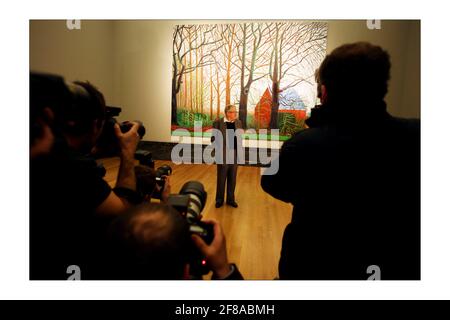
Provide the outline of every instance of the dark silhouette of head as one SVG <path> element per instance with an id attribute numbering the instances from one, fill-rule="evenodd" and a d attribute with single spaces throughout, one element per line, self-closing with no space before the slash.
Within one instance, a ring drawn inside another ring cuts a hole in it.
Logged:
<path id="1" fill-rule="evenodd" d="M 70 103 L 61 108 L 61 112 L 55 113 L 55 122 L 58 126 L 69 144 L 72 148 L 84 153 L 89 153 L 96 143 L 102 132 L 106 114 L 106 106 L 104 96 L 95 86 L 88 82 L 75 81 L 75 82 L 66 84 L 71 94 L 71 98 Z"/>
<path id="2" fill-rule="evenodd" d="M 340 46 L 327 55 L 318 70 L 317 78 L 319 85 L 324 86 L 320 92 L 322 98 L 326 104 L 344 106 L 351 108 L 357 106 L 369 108 L 383 101 L 388 89 L 388 82 L 390 78 L 390 58 L 388 53 L 380 47 L 366 42 L 357 42 Z"/>
<path id="3" fill-rule="evenodd" d="M 68 84 L 68 86 L 72 93 L 73 99 L 72 105 L 64 108 L 62 116 L 66 127 L 66 131 L 75 134 L 83 134 L 92 130 L 92 125 L 95 120 L 96 129 L 100 129 L 106 114 L 106 103 L 103 95 L 94 85 L 87 81 L 75 81 L 75 82 Z"/>
<path id="4" fill-rule="evenodd" d="M 168 205 L 156 203 L 143 203 L 117 218 L 111 225 L 107 237 L 107 256 L 106 260 L 107 264 L 104 271 L 107 278 L 120 280 L 181 279 L 185 276 L 186 267 L 188 263 L 189 252 L 191 243 L 188 224 L 182 216 L 174 209 Z"/>

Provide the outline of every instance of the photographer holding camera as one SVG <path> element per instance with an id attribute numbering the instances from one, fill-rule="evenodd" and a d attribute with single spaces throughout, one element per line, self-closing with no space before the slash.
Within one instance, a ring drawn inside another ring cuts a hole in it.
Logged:
<path id="1" fill-rule="evenodd" d="M 212 280 L 243 280 L 242 276 L 235 265 L 228 262 L 225 237 L 222 228 L 218 222 L 212 220 L 203 222 L 211 227 L 214 235 L 212 241 L 208 244 L 200 235 L 192 234 L 188 221 L 177 210 L 166 204 L 144 203 L 131 209 L 126 213 L 116 218 L 109 229 L 106 245 L 102 251 L 103 255 L 104 266 L 94 279 L 119 280 L 162 280 L 201 279 L 201 275 L 194 272 L 193 265 L 199 262 L 206 265 L 213 273 Z M 196 252 L 197 250 L 205 260 L 196 261 L 199 256 Z"/>
<path id="2" fill-rule="evenodd" d="M 143 201 L 150 202 L 152 198 L 157 199 L 164 203 L 168 203 L 168 199 L 171 192 L 170 173 L 166 170 L 161 170 L 161 168 L 167 167 L 171 168 L 169 166 L 165 166 L 157 169 L 156 171 L 152 168 L 146 165 L 135 165 L 136 186 L 136 190 L 138 194 L 142 197 Z"/>
<path id="3" fill-rule="evenodd" d="M 105 121 L 106 104 L 102 93 L 88 82 L 76 82 L 66 85 L 61 77 L 36 74 L 32 74 L 30 83 L 31 91 L 31 106 L 39 104 L 50 109 L 54 116 L 51 128 L 54 137 L 54 141 L 49 151 L 33 158 L 30 165 L 30 279 L 64 279 L 68 278 L 67 269 L 72 264 L 80 267 L 82 275 L 89 272 L 96 255 L 97 241 L 108 222 L 115 216 L 121 213 L 136 201 L 136 181 L 134 169 L 135 165 L 134 154 L 140 138 L 138 131 L 140 124 L 132 122 L 124 124 L 128 129 L 125 133 L 118 124 L 114 125 L 114 137 L 120 149 L 120 166 L 115 189 L 110 188 L 96 162 L 90 154 L 102 132 Z"/>
<path id="4" fill-rule="evenodd" d="M 201 213 L 205 206 L 207 198 L 207 194 L 202 183 L 195 181 L 188 181 L 183 186 L 178 194 L 171 194 L 165 203 L 160 204 L 145 202 L 128 210 L 126 214 L 117 217 L 111 225 L 104 239 L 102 248 L 99 252 L 101 256 L 102 266 L 96 274 L 91 274 L 93 279 L 121 280 L 180 279 L 202 279 L 208 272 L 213 271 L 212 279 L 242 280 L 242 276 L 235 265 L 228 262 L 225 239 L 221 226 L 215 221 L 202 221 Z M 170 167 L 166 166 L 158 168 L 165 173 Z"/>

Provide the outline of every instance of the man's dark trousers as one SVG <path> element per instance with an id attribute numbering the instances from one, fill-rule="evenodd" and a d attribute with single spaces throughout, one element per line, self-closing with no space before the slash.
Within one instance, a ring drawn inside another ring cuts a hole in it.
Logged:
<path id="1" fill-rule="evenodd" d="M 235 155 L 233 164 L 226 164 L 228 163 L 221 164 L 217 164 L 217 175 L 216 202 L 220 203 L 224 201 L 225 185 L 226 184 L 227 197 L 226 200 L 228 202 L 235 202 L 235 198 L 234 194 L 236 183 L 237 170 L 238 166 L 237 164 L 236 155 Z"/>

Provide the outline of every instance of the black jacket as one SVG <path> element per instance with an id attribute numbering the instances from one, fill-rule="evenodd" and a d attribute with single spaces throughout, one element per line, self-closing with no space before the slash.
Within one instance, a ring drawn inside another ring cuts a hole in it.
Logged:
<path id="1" fill-rule="evenodd" d="M 213 128 L 219 131 L 222 136 L 222 140 L 221 138 L 222 145 L 220 149 L 218 144 L 218 148 L 215 153 L 216 161 L 222 158 L 222 163 L 226 162 L 227 150 L 231 149 L 231 144 L 227 140 L 227 132 L 226 134 L 227 127 L 223 117 L 213 122 Z M 240 120 L 236 119 L 234 122 L 235 126 L 235 133 L 236 137 L 235 138 L 233 152 L 236 152 L 237 159 L 243 160 L 242 133 L 243 128 Z M 211 137 L 211 142 L 220 143 L 216 136 L 215 132 Z M 235 150 L 242 149 L 239 151 Z"/>
<path id="2" fill-rule="evenodd" d="M 314 122 L 316 127 L 299 132 L 283 144 L 279 159 L 279 172 L 275 175 L 262 177 L 261 184 L 263 189 L 276 198 L 294 204 L 292 220 L 285 230 L 279 267 L 280 279 L 355 279 L 366 280 L 370 275 L 366 269 L 373 264 L 381 268 L 381 279 L 420 279 L 420 121 L 395 118 L 384 111 L 372 114 L 331 117 L 321 122 Z"/>
<path id="3" fill-rule="evenodd" d="M 102 172 L 93 158 L 81 154 L 71 149 L 63 139 L 58 138 L 51 153 L 38 159 L 33 159 L 30 163 L 30 280 L 66 280 L 69 276 L 66 269 L 71 265 L 78 265 L 81 269 L 82 279 L 86 279 L 92 267 L 92 258 L 97 256 L 95 243 L 101 235 L 100 230 L 109 223 L 109 217 L 101 217 L 95 214 L 95 210 L 110 194 L 111 188 L 102 177 Z"/>

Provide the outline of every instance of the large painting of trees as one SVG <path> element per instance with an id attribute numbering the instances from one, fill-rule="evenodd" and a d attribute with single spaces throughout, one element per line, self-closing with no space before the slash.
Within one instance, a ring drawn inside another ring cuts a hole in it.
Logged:
<path id="1" fill-rule="evenodd" d="M 245 129 L 253 129 L 257 132 L 262 129 L 279 129 L 281 136 L 286 138 L 304 127 L 304 121 L 310 110 L 316 103 L 316 86 L 314 74 L 326 54 L 327 23 L 306 21 L 304 22 L 281 22 L 202 25 L 178 25 L 174 28 L 173 39 L 172 84 L 172 131 L 178 128 L 185 128 L 193 132 L 194 121 L 201 121 L 203 130 L 210 129 L 214 120 L 222 116 L 225 105 L 232 104 L 237 106 L 240 119 Z"/>

